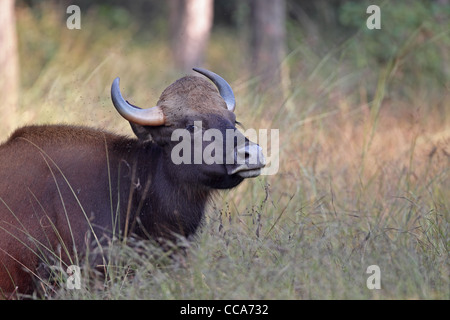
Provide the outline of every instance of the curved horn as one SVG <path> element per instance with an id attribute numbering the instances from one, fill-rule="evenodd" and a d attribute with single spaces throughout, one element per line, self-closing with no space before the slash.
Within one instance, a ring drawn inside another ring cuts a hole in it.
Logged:
<path id="1" fill-rule="evenodd" d="M 111 95 L 112 101 L 119 114 L 127 120 L 136 124 L 148 126 L 160 126 L 165 124 L 165 118 L 164 114 L 159 106 L 154 107 L 146 109 L 142 109 L 136 106 L 134 106 L 125 101 L 121 94 L 119 84 L 120 79 L 117 77 L 112 84 L 111 91 Z"/>
<path id="2" fill-rule="evenodd" d="M 220 94 L 225 101 L 227 106 L 227 110 L 234 112 L 236 104 L 235 97 L 232 89 L 230 85 L 221 77 L 213 72 L 210 71 L 205 69 L 199 68 L 193 68 L 193 70 L 197 72 L 202 74 L 208 78 L 215 84 L 218 89 Z"/>

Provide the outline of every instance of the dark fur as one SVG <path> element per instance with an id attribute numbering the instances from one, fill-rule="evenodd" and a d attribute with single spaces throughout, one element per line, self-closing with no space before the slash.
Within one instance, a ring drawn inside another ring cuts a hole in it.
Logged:
<path id="1" fill-rule="evenodd" d="M 144 237 L 148 235 L 158 241 L 173 241 L 180 235 L 188 237 L 194 234 L 202 220 L 206 204 L 216 189 L 233 188 L 244 179 L 236 175 L 227 175 L 225 165 L 174 165 L 170 158 L 172 148 L 177 143 L 170 140 L 171 134 L 176 128 L 185 128 L 195 121 L 201 120 L 206 128 L 235 129 L 235 115 L 228 111 L 214 87 L 207 81 L 198 77 L 186 77 L 177 81 L 164 91 L 159 101 L 168 119 L 166 126 L 150 127 L 131 124 L 138 139 L 121 136 L 99 130 L 82 127 L 56 125 L 23 127 L 15 132 L 0 148 L 0 296 L 7 296 L 16 290 L 23 293 L 30 292 L 38 265 L 44 261 L 61 259 L 67 265 L 76 262 L 70 259 L 84 254 L 88 246 L 100 239 L 133 234 Z"/>
<path id="2" fill-rule="evenodd" d="M 74 244 L 80 253 L 85 247 L 85 236 L 90 230 L 85 213 L 99 238 L 105 233 L 111 234 L 113 229 L 112 222 L 118 214 L 117 232 L 124 232 L 129 198 L 131 202 L 128 233 L 134 232 L 139 235 L 150 234 L 155 238 L 174 239 L 174 233 L 188 236 L 194 233 L 201 221 L 205 205 L 212 190 L 195 184 L 181 184 L 183 171 L 167 160 L 162 148 L 151 142 L 142 142 L 93 129 L 67 126 L 35 126 L 19 129 L 0 149 L 0 242 L 0 288 L 6 292 L 12 292 L 16 284 L 22 293 L 30 289 L 30 273 L 45 255 L 50 255 L 42 245 L 56 253 L 61 245 L 59 235 L 71 253 Z M 139 218 L 140 224 L 136 223 L 136 211 L 140 207 Z M 64 212 L 68 213 L 73 238 Z M 24 271 L 24 265 L 31 270 Z"/>

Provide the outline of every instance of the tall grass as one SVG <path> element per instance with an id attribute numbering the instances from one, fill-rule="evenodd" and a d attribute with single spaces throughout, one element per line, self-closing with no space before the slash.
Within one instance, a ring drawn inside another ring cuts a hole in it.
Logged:
<path id="1" fill-rule="evenodd" d="M 209 209 L 202 229 L 191 242 L 182 241 L 186 254 L 173 256 L 148 241 L 127 240 L 128 246 L 118 243 L 110 248 L 107 277 L 100 277 L 83 261 L 82 290 L 67 290 L 63 284 L 50 298 L 105 299 L 392 299 L 446 299 L 450 298 L 448 261 L 450 193 L 450 131 L 448 81 L 431 91 L 409 84 L 397 91 L 403 67 L 415 53 L 410 44 L 419 36 L 412 31 L 392 59 L 379 68 L 356 67 L 353 63 L 356 35 L 324 54 L 314 46 L 297 43 L 284 62 L 290 80 L 280 95 L 256 90 L 253 79 L 246 70 L 245 42 L 217 29 L 212 37 L 206 65 L 231 82 L 238 100 L 237 117 L 246 127 L 280 129 L 280 171 L 276 174 L 246 181 L 236 189 L 221 193 Z M 18 16 L 23 76 L 20 117 L 17 126 L 27 123 L 83 123 L 130 135 L 129 125 L 112 110 L 109 95 L 110 82 L 117 76 L 121 77 L 125 95 L 137 104 L 152 106 L 163 89 L 181 75 L 171 68 L 169 51 L 163 39 L 156 38 L 144 43 L 133 40 L 133 30 L 104 29 L 93 12 L 84 17 L 81 31 L 66 30 L 59 17 L 44 7 L 44 16 L 36 16 L 28 9 L 19 9 Z M 381 271 L 381 290 L 368 290 L 366 268 L 377 264 Z M 27 49 L 37 43 L 45 44 L 31 57 Z M 437 43 L 420 44 L 429 47 Z"/>

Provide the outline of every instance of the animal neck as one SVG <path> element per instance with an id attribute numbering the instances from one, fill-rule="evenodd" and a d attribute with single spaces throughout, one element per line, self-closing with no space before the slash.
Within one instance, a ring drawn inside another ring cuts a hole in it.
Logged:
<path id="1" fill-rule="evenodd" d="M 133 231 L 138 235 L 157 239 L 176 240 L 177 235 L 188 237 L 196 232 L 202 221 L 206 205 L 211 195 L 212 189 L 193 184 L 183 179 L 183 175 L 175 175 L 174 172 L 180 172 L 180 168 L 173 164 L 169 157 L 165 155 L 161 148 L 152 143 L 142 153 L 137 164 L 137 180 L 134 184 L 136 186 L 134 199 L 136 227 Z M 151 160 L 152 165 L 148 166 Z"/>

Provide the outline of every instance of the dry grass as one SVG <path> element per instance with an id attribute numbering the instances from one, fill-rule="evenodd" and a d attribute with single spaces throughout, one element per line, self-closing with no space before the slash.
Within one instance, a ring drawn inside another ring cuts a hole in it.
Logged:
<path id="1" fill-rule="evenodd" d="M 407 96 L 393 91 L 393 81 L 402 82 L 402 65 L 407 64 L 408 54 L 397 57 L 395 68 L 370 70 L 376 81 L 367 81 L 367 69 L 354 69 L 343 59 L 349 47 L 340 47 L 331 54 L 314 55 L 309 46 L 299 47 L 286 58 L 285 65 L 289 79 L 273 92 L 259 92 L 253 86 L 254 80 L 241 70 L 246 64 L 246 57 L 233 47 L 246 48 L 239 40 L 219 30 L 212 37 L 207 66 L 229 79 L 235 89 L 238 101 L 237 117 L 246 127 L 280 129 L 280 170 L 276 175 L 257 178 L 221 195 L 210 209 L 202 230 L 193 242 L 186 244 L 188 255 L 168 262 L 164 254 L 147 242 L 137 242 L 133 248 L 112 244 L 114 254 L 106 280 L 94 275 L 87 266 L 84 270 L 83 290 L 66 290 L 63 285 L 52 298 L 103 299 L 107 298 L 218 299 L 314 299 L 321 298 L 392 299 L 449 299 L 448 243 L 450 200 L 450 119 L 448 81 L 440 88 L 407 87 Z M 84 17 L 82 32 L 73 32 L 60 27 L 61 21 L 50 12 L 39 18 L 26 9 L 18 11 L 23 81 L 20 115 L 17 126 L 27 123 L 81 123 L 131 135 L 128 124 L 117 115 L 110 103 L 109 90 L 112 79 L 121 76 L 124 94 L 137 104 L 152 106 L 163 89 L 180 75 L 170 68 L 168 49 L 160 38 L 146 43 L 133 42 L 133 29 L 110 31 L 97 22 L 95 14 Z M 373 263 L 381 267 L 382 290 L 368 290 L 366 268 Z M 34 46 L 47 45 L 31 56 L 27 50 Z"/>

